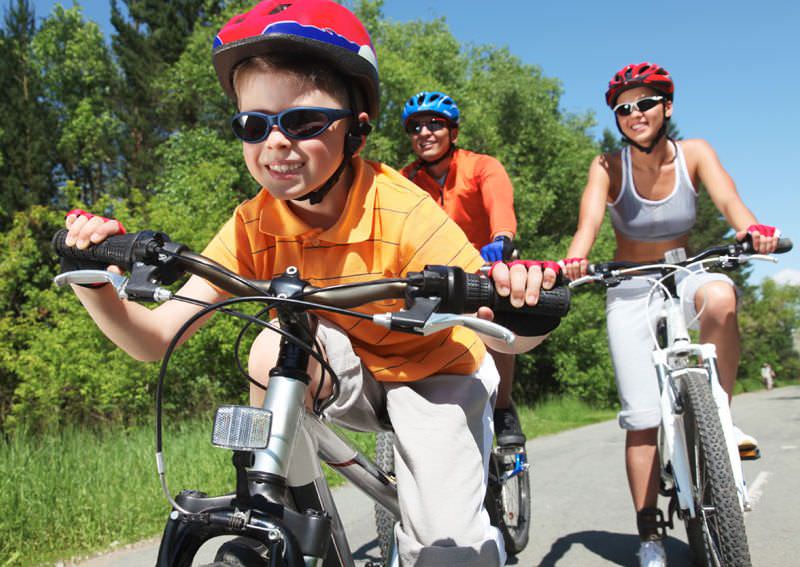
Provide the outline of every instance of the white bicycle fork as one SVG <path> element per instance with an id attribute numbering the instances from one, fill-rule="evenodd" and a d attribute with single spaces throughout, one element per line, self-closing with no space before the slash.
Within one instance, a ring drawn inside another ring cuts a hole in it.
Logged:
<path id="1" fill-rule="evenodd" d="M 701 357 L 710 383 L 713 398 L 717 407 L 740 504 L 743 510 L 749 510 L 748 495 L 737 444 L 734 440 L 732 418 L 727 394 L 720 384 L 716 360 L 716 349 L 714 344 L 693 344 L 690 339 L 679 300 L 673 299 L 667 301 L 664 307 L 667 324 L 667 348 L 653 350 L 652 357 L 659 381 L 661 394 L 662 432 L 659 446 L 662 463 L 671 463 L 672 477 L 680 508 L 688 512 L 691 518 L 697 517 L 696 504 L 689 488 L 692 484 L 691 470 L 683 420 L 683 411 L 679 404 L 677 384 L 689 370 L 686 365 L 690 356 Z"/>

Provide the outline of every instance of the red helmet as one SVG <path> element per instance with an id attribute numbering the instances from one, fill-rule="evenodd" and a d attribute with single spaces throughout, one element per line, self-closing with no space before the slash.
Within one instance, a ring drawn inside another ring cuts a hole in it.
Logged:
<path id="1" fill-rule="evenodd" d="M 233 68 L 246 58 L 273 53 L 294 53 L 314 57 L 332 65 L 346 78 L 352 79 L 362 90 L 366 100 L 368 113 L 373 121 L 378 117 L 379 83 L 377 60 L 369 34 L 356 16 L 343 6 L 330 0 L 264 0 L 247 12 L 233 17 L 219 32 L 214 41 L 212 59 L 217 75 L 228 97 L 235 98 L 232 80 Z"/>
<path id="2" fill-rule="evenodd" d="M 674 93 L 674 85 L 670 75 L 665 69 L 655 64 L 647 62 L 632 64 L 627 65 L 617 72 L 609 82 L 605 95 L 607 104 L 613 107 L 619 95 L 623 92 L 630 89 L 644 86 L 652 88 L 664 95 L 667 99 L 672 100 Z"/>

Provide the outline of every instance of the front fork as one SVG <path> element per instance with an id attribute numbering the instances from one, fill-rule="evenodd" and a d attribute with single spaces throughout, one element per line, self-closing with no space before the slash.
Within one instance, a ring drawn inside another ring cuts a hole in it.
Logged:
<path id="1" fill-rule="evenodd" d="M 659 443 L 659 451 L 662 464 L 662 473 L 667 483 L 671 480 L 675 490 L 674 494 L 680 508 L 694 518 L 697 512 L 693 496 L 687 488 L 692 486 L 691 469 L 683 421 L 683 409 L 678 390 L 678 382 L 687 369 L 683 368 L 675 368 L 674 360 L 684 360 L 688 356 L 696 356 L 702 359 L 718 414 L 723 433 L 740 504 L 743 510 L 750 510 L 746 483 L 737 445 L 733 433 L 733 427 L 728 396 L 720 384 L 715 345 L 709 343 L 700 345 L 692 344 L 687 340 L 672 344 L 669 348 L 655 350 L 652 356 L 660 386 L 662 422 Z"/>

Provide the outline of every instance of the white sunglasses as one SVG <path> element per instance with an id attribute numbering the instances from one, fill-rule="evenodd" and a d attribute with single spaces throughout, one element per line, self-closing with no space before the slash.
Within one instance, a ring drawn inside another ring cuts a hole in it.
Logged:
<path id="1" fill-rule="evenodd" d="M 627 116 L 633 113 L 634 111 L 645 112 L 659 104 L 665 98 L 662 96 L 652 96 L 646 97 L 633 102 L 621 103 L 613 107 L 613 112 L 620 116 Z"/>

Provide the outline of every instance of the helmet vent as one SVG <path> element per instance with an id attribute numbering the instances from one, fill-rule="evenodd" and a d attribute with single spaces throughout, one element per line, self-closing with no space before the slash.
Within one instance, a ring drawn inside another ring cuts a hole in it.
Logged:
<path id="1" fill-rule="evenodd" d="M 283 3 L 285 4 L 280 4 L 274 8 L 269 12 L 269 15 L 274 15 L 284 11 L 292 5 L 291 3 Z"/>

